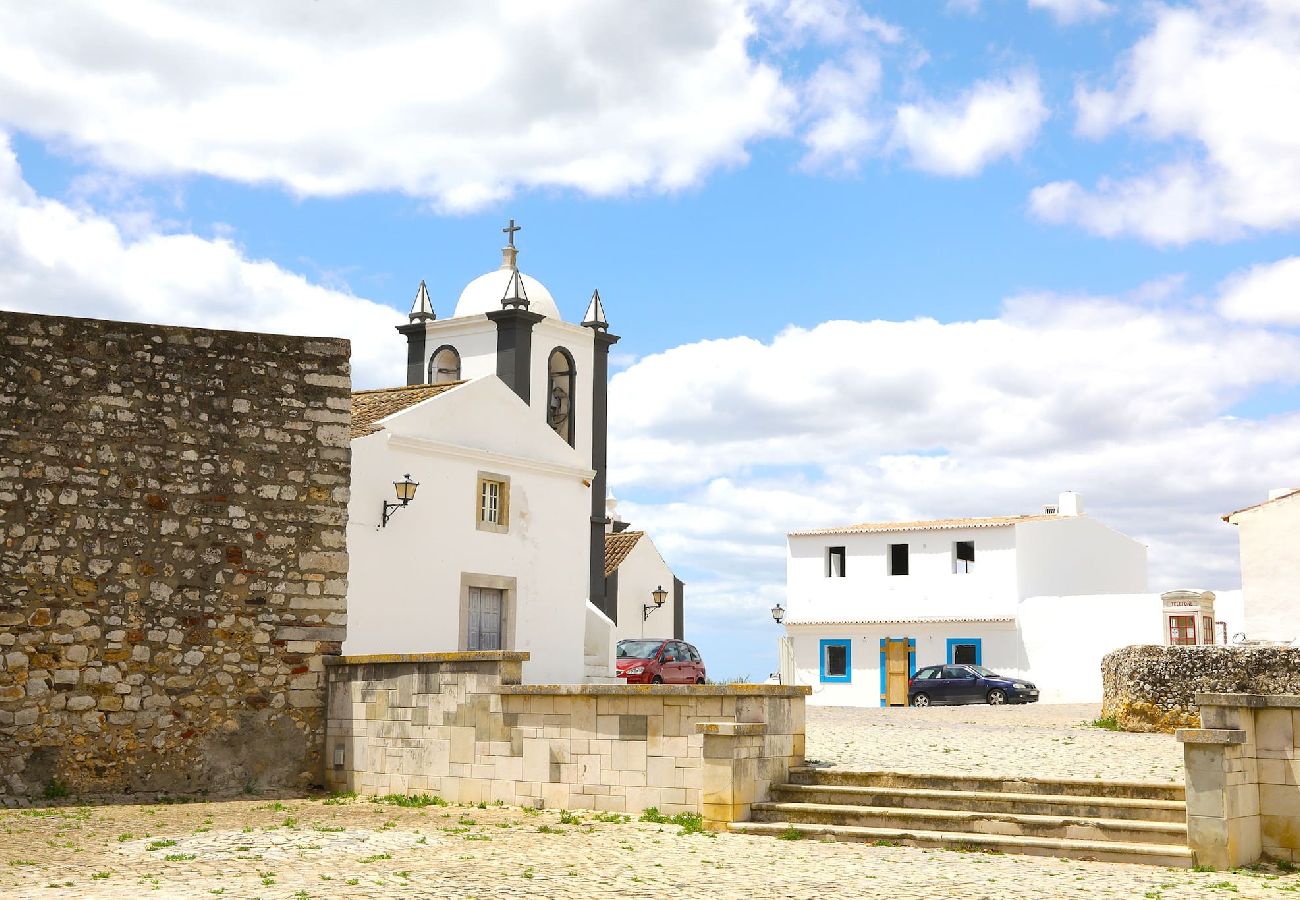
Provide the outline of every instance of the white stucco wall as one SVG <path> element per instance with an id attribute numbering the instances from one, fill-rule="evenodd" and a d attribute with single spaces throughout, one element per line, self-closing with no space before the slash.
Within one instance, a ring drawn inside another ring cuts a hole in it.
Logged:
<path id="1" fill-rule="evenodd" d="M 1141 593 L 1148 591 L 1146 546 L 1087 516 L 1079 516 L 1052 520 L 1032 521 L 1016 525 L 1018 596 L 1075 595 Z"/>
<path id="2" fill-rule="evenodd" d="M 1300 637 L 1300 494 L 1293 494 L 1233 515 L 1232 520 L 1239 530 L 1242 582 L 1244 601 L 1245 631 L 1249 639 L 1293 641 Z"/>
<path id="3" fill-rule="evenodd" d="M 787 615 L 790 621 L 969 616 L 990 617 L 1013 614 L 1017 596 L 1016 537 L 1014 526 L 882 533 L 789 536 L 787 560 Z M 953 543 L 968 540 L 976 542 L 974 572 L 958 574 L 953 573 Z M 909 575 L 888 575 L 889 544 L 909 544 Z M 844 545 L 848 557 L 844 577 L 826 577 L 826 548 Z"/>
<path id="4" fill-rule="evenodd" d="M 916 641 L 915 668 L 945 663 L 947 659 L 947 641 L 951 638 L 981 640 L 982 665 L 1012 677 L 1021 677 L 1025 666 L 1024 651 L 1013 623 L 934 623 L 925 624 L 878 626 L 851 625 L 795 626 L 787 629 L 794 649 L 796 684 L 812 686 L 809 704 L 876 707 L 880 705 L 880 639 L 885 638 L 910 638 Z M 823 639 L 851 639 L 850 658 L 852 677 L 850 683 L 822 683 L 820 672 L 821 643 Z"/>
<path id="5" fill-rule="evenodd" d="M 1025 675 L 1040 688 L 1040 702 L 1059 703 L 1100 703 L 1102 698 L 1101 661 L 1107 653 L 1131 644 L 1164 644 L 1164 622 L 1159 593 L 1136 593 L 1075 596 L 1039 596 L 1027 598 L 1019 606 L 1018 623 L 1026 656 Z"/>
<path id="6" fill-rule="evenodd" d="M 673 588 L 673 573 L 665 562 L 648 534 L 643 534 L 618 569 L 618 617 L 616 629 L 617 639 L 649 637 L 658 638 L 672 638 L 676 605 Z M 643 620 L 643 605 L 653 604 L 651 593 L 660 585 L 669 594 L 664 606 L 650 612 L 648 620 Z"/>
<path id="7" fill-rule="evenodd" d="M 516 579 L 514 649 L 532 653 L 523 670 L 526 682 L 576 683 L 582 680 L 589 548 L 590 468 L 494 375 L 465 384 L 389 419 L 383 432 L 353 440 L 352 490 L 347 534 L 350 555 L 348 636 L 343 651 L 349 654 L 434 652 L 460 649 L 462 572 Z M 510 529 L 505 535 L 477 529 L 477 475 L 482 470 L 510 477 Z M 408 472 L 420 485 L 414 502 L 394 514 L 387 528 L 379 529 L 381 502 L 393 498 L 392 482 Z"/>
<path id="8" fill-rule="evenodd" d="M 423 371 L 427 374 L 430 357 L 443 345 L 449 345 L 455 348 L 461 357 L 461 377 L 467 381 L 496 374 L 497 325 L 482 314 L 452 319 L 440 319 L 426 324 L 425 358 Z"/>

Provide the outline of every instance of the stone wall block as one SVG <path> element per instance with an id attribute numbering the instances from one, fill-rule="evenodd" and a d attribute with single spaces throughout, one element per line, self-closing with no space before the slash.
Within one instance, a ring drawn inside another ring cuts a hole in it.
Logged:
<path id="1" fill-rule="evenodd" d="M 0 647 L 32 661 L 17 695 L 0 684 L 0 717 L 30 728 L 16 752 L 0 755 L 0 793 L 38 794 L 55 777 L 80 795 L 134 790 L 235 792 L 251 781 L 263 787 L 303 787 L 323 775 L 324 695 L 317 678 L 323 654 L 337 653 L 343 636 L 346 504 L 333 490 L 350 482 L 348 441 L 336 434 L 351 403 L 348 342 L 0 312 L 0 336 L 23 336 L 0 353 L 0 544 L 0 596 L 22 598 L 0 613 Z M 304 476 L 330 489 L 305 504 Z M 276 631 L 307 628 L 300 641 Z"/>

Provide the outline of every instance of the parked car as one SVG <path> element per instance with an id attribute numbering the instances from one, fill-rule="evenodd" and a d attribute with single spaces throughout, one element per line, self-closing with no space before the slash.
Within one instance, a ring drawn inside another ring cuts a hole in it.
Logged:
<path id="1" fill-rule="evenodd" d="M 909 682 L 909 701 L 912 706 L 922 707 L 937 704 L 987 703 L 993 705 L 1036 702 L 1039 698 L 1039 691 L 1034 683 L 1004 677 L 982 666 L 962 664 L 929 666 L 918 670 Z"/>
<path id="2" fill-rule="evenodd" d="M 706 679 L 705 666 L 697 649 L 689 643 L 668 639 L 626 639 L 618 643 L 616 653 L 616 667 L 618 676 L 626 679 L 628 684 L 704 684 Z"/>

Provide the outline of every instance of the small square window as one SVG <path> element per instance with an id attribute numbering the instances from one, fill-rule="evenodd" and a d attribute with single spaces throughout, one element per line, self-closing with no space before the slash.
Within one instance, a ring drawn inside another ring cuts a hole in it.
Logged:
<path id="1" fill-rule="evenodd" d="M 851 648 L 849 640 L 826 639 L 821 641 L 820 680 L 824 683 L 846 683 L 851 682 Z"/>
<path id="2" fill-rule="evenodd" d="M 907 575 L 909 570 L 908 544 L 889 544 L 889 575 L 894 576 L 900 576 Z"/>
<path id="3" fill-rule="evenodd" d="M 846 568 L 846 552 L 845 547 L 840 546 L 827 547 L 826 566 L 826 577 L 844 577 Z"/>
<path id="4" fill-rule="evenodd" d="M 479 473 L 477 483 L 476 522 L 478 530 L 507 533 L 509 524 L 509 478 L 488 473 Z"/>

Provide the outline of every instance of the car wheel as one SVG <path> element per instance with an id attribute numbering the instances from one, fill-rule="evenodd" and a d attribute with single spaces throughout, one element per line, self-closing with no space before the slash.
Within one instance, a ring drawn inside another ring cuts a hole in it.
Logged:
<path id="1" fill-rule="evenodd" d="M 931 701 L 927 694 L 919 693 L 912 698 L 912 706 L 917 707 L 927 707 L 931 705 Z"/>
<path id="2" fill-rule="evenodd" d="M 1007 699 L 1005 691 L 1001 689 L 995 688 L 989 691 L 987 695 L 987 702 L 991 705 L 1002 705 L 1006 703 Z"/>
<path id="3" fill-rule="evenodd" d="M 698 677 L 695 682 L 698 685 L 702 685 L 706 684 L 706 679 L 702 677 Z"/>
<path id="4" fill-rule="evenodd" d="M 655 675 L 652 679 L 652 684 L 664 684 L 663 679 L 659 675 Z"/>

